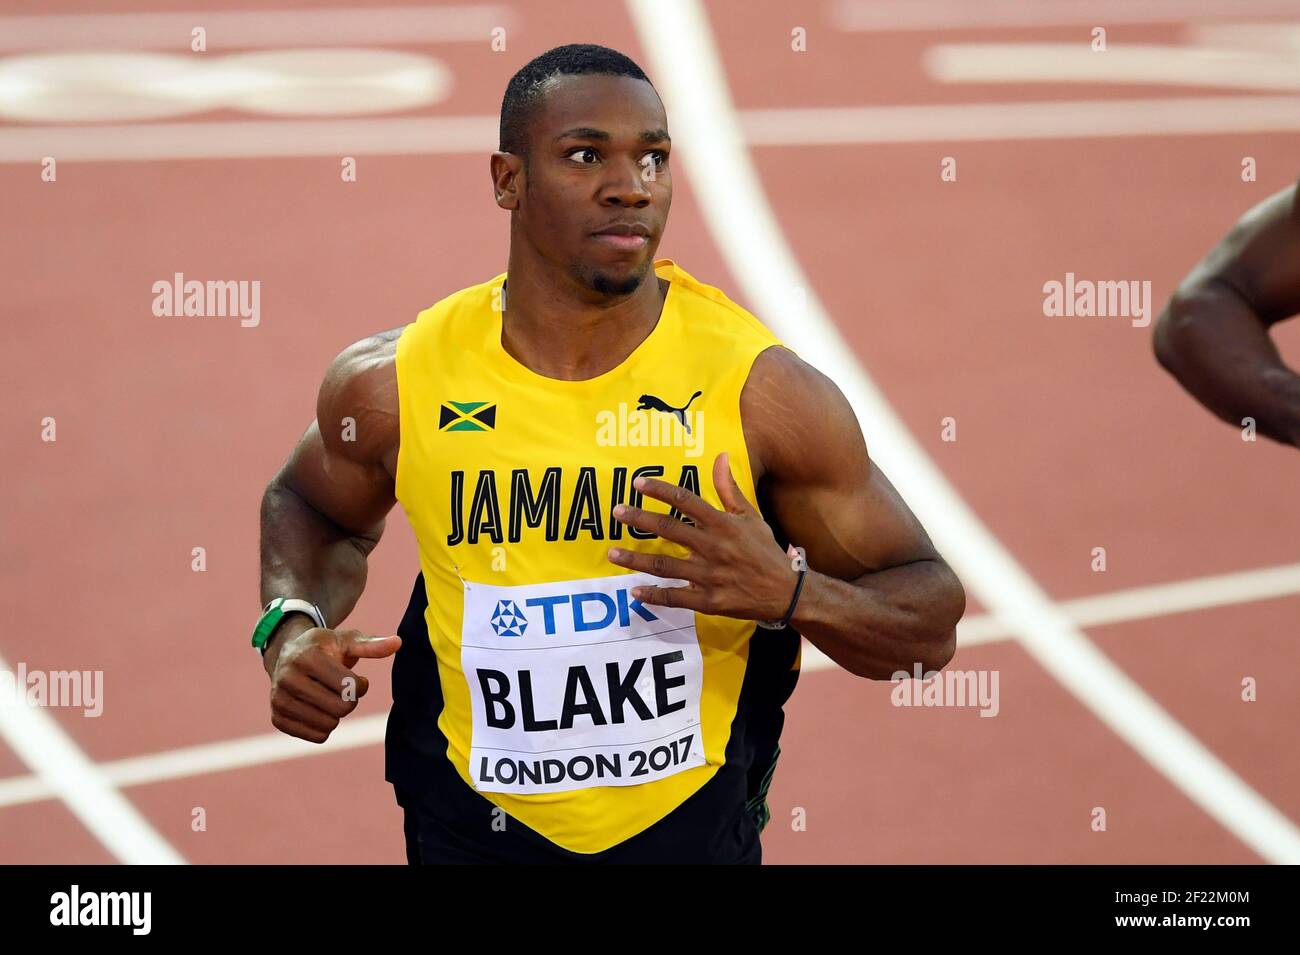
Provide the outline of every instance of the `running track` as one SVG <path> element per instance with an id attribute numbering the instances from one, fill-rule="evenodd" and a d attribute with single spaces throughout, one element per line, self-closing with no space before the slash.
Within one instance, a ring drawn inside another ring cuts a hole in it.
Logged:
<path id="1" fill-rule="evenodd" d="M 269 727 L 266 681 L 246 643 L 255 608 L 257 507 L 262 489 L 310 419 L 321 370 L 346 342 L 405 321 L 440 296 L 501 269 L 506 222 L 489 201 L 485 165 L 505 80 L 526 58 L 561 42 L 600 41 L 634 55 L 664 92 L 677 147 L 675 208 L 661 252 L 734 295 L 837 381 L 858 409 L 869 445 L 962 575 L 972 599 L 952 668 L 998 672 L 1000 712 L 892 707 L 891 689 L 808 662 L 789 712 L 764 846 L 767 862 L 1300 862 L 1300 662 L 1293 645 L 1300 595 L 1296 453 L 1239 437 L 1195 407 L 1153 363 L 1147 330 L 1121 319 L 1045 318 L 1041 286 L 1065 277 L 1150 280 L 1156 310 L 1185 272 L 1246 208 L 1296 178 L 1300 20 L 1271 0 L 997 3 L 997 27 L 971 27 L 958 0 L 778 3 L 711 0 L 707 6 L 557 2 L 364 11 L 355 0 L 282 3 L 285 18 L 183 13 L 153 0 L 10 2 L 0 25 L 0 324 L 7 356 L 2 440 L 10 459 L 0 594 L 0 666 L 104 671 L 104 715 L 0 707 L 0 862 L 402 862 L 400 815 L 381 773 L 386 668 L 369 666 L 373 690 L 325 748 L 285 738 Z M 270 113 L 221 103 L 135 122 L 16 116 L 10 57 L 85 47 L 189 56 L 190 28 L 208 23 L 207 55 L 345 46 L 398 51 L 440 63 L 450 81 L 436 100 L 366 115 Z M 262 322 L 153 316 L 151 283 L 180 271 L 193 278 L 260 280 Z M 386 634 L 397 625 L 416 567 L 413 537 L 396 512 L 350 626 Z M 1161 82 L 1139 78 L 1144 46 L 1234 48 L 1279 67 L 1250 86 L 1206 85 L 1185 57 L 1162 60 Z M 1087 50 L 1092 77 L 1060 75 L 1070 57 L 1047 43 Z M 1300 330 L 1281 328 L 1283 353 L 1300 359 Z M 1107 27 L 1108 52 L 1087 49 L 1095 25 Z M 343 155 L 357 157 L 357 182 L 340 181 Z M 41 182 L 41 157 L 58 159 L 57 181 Z M 1257 160 L 1258 182 L 1240 180 L 1242 157 Z M 491 50 L 489 31 L 504 24 L 507 51 Z M 39 440 L 44 417 L 57 419 L 57 442 Z M 957 181 L 939 178 L 944 156 L 957 159 Z M 207 571 L 191 570 L 191 548 L 206 548 Z M 1245 677 L 1257 680 L 1258 700 L 1241 701 Z M 143 16 L 102 21 L 84 15 L 128 11 Z M 985 44 L 1016 44 L 1017 53 L 991 56 Z M 942 419 L 956 420 L 957 441 L 942 440 Z M 793 28 L 806 30 L 806 51 L 791 50 Z M 1093 571 L 1093 548 L 1106 548 L 1106 571 Z"/>

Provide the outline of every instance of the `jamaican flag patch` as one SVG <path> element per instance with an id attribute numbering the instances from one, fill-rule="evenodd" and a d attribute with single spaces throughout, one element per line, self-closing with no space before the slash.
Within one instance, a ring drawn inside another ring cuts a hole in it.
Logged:
<path id="1" fill-rule="evenodd" d="M 497 406 L 495 402 L 465 402 L 449 401 L 443 403 L 440 408 L 439 431 L 494 431 L 495 423 Z"/>

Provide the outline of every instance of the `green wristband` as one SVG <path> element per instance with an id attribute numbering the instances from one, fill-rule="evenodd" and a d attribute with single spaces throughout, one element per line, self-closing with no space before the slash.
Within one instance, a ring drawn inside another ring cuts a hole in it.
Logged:
<path id="1" fill-rule="evenodd" d="M 283 618 L 289 613 L 301 612 L 312 618 L 316 625 L 322 628 L 326 627 L 323 615 L 317 606 L 307 601 L 293 598 L 276 597 L 268 603 L 259 619 L 252 636 L 252 646 L 257 649 L 264 655 L 270 638 Z"/>

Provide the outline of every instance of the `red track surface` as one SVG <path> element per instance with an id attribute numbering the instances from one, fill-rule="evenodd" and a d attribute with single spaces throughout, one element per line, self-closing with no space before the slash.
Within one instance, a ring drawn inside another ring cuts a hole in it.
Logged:
<path id="1" fill-rule="evenodd" d="M 9 454 L 0 659 L 32 669 L 105 671 L 105 713 L 96 720 L 50 710 L 71 739 L 96 763 L 270 733 L 265 678 L 246 643 L 256 606 L 257 507 L 263 487 L 312 417 L 320 373 L 345 343 L 406 321 L 441 296 L 502 270 L 507 220 L 489 201 L 485 155 L 362 156 L 357 183 L 341 184 L 337 157 L 61 163 L 57 184 L 41 183 L 36 162 L 0 164 L 6 410 L 0 435 Z M 1294 179 L 1298 135 L 1272 134 L 754 148 L 763 186 L 796 257 L 862 363 L 957 489 L 1052 598 L 1059 600 L 1294 561 L 1300 456 L 1266 443 L 1244 443 L 1193 405 L 1153 363 L 1147 331 L 1120 321 L 1044 318 L 1041 283 L 1065 275 L 1151 279 L 1157 304 L 1245 208 Z M 1189 799 L 1009 640 L 961 649 L 952 667 L 1000 671 L 1001 713 L 989 720 L 970 710 L 891 707 L 890 689 L 836 671 L 806 672 L 790 705 L 764 846 L 766 862 L 1250 862 L 1260 858 Z M 1300 661 L 1292 640 L 1300 598 L 1294 596 L 1090 628 L 1087 635 L 1248 784 L 1300 823 Z M 402 862 L 401 816 L 382 777 L 382 747 L 370 746 L 124 787 L 124 795 L 189 862 Z M 791 15 L 779 3 L 710 2 L 709 15 L 738 109 L 1226 94 L 1220 89 L 935 84 L 919 59 L 934 42 L 1073 39 L 1082 28 L 841 34 L 814 3 Z M 518 5 L 505 55 L 478 44 L 407 46 L 443 60 L 456 79 L 449 99 L 409 115 L 495 115 L 508 75 L 536 52 L 574 39 L 607 43 L 650 65 L 620 6 L 564 3 Z M 113 862 L 113 856 L 56 798 L 0 801 L 0 862 Z M 151 283 L 179 271 L 196 278 L 255 278 L 262 282 L 262 325 L 153 317 Z M 380 634 L 394 630 L 417 567 L 410 529 L 395 513 L 351 625 Z M 671 227 L 660 253 L 746 302 L 705 229 L 689 180 L 679 173 Z M 34 12 L 169 9 L 162 2 L 17 4 Z M 1110 42 L 1177 42 L 1181 24 L 1116 28 Z M 373 689 L 352 720 L 386 711 L 386 667 L 368 666 Z M 0 788 L 31 770 L 0 742 Z M 1243 184 L 1236 173 L 1243 154 L 1257 157 L 1261 181 Z M 936 175 L 942 155 L 959 157 L 959 181 L 945 184 Z M 809 53 L 789 52 L 790 28 L 809 29 Z M 1242 677 L 1259 680 L 1259 702 L 1240 702 Z M 45 415 L 58 419 L 57 443 L 37 439 Z M 959 441 L 940 441 L 942 417 L 958 419 Z M 1094 806 L 1107 808 L 1108 831 L 1090 831 Z M 194 546 L 207 548 L 207 572 L 190 571 Z M 1095 546 L 1107 548 L 1108 571 L 1089 569 Z M 191 811 L 206 808 L 207 831 L 191 832 Z M 1282 329 L 1281 344 L 1296 355 L 1297 329 Z M 173 122 L 250 117 L 218 112 Z M 806 831 L 790 826 L 796 808 L 805 810 Z"/>

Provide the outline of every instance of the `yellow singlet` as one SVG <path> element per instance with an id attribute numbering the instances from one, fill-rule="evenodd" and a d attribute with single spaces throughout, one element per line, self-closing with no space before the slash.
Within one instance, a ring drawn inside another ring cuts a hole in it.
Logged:
<path id="1" fill-rule="evenodd" d="M 711 475 L 715 456 L 727 450 L 734 475 L 747 499 L 757 500 L 740 415 L 740 393 L 758 353 L 780 342 L 754 316 L 664 258 L 654 272 L 671 283 L 659 322 L 621 365 L 591 380 L 569 381 L 540 377 L 508 354 L 501 345 L 504 274 L 451 295 L 423 312 L 402 332 L 395 355 L 400 404 L 400 450 L 395 492 L 414 529 L 429 605 L 424 614 L 444 699 L 438 726 L 447 741 L 446 757 L 469 787 L 557 845 L 580 854 L 599 852 L 645 830 L 705 785 L 725 763 L 752 643 L 769 635 L 749 621 L 640 604 L 629 593 L 631 586 L 664 582 L 609 562 L 610 546 L 683 557 L 685 548 L 614 521 L 612 507 L 623 501 L 664 512 L 668 507 L 633 490 L 633 478 L 646 474 L 686 486 L 720 509 Z"/>

